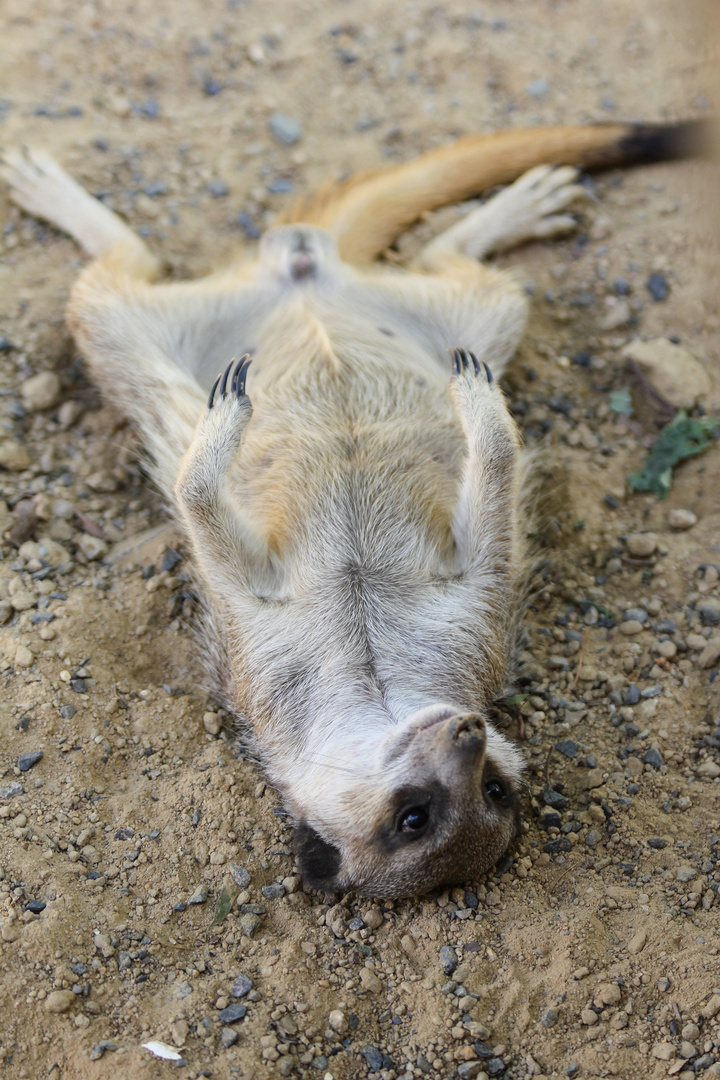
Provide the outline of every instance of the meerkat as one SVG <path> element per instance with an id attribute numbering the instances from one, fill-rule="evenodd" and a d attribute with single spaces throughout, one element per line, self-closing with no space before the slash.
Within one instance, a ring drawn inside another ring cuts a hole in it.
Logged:
<path id="1" fill-rule="evenodd" d="M 687 156 L 695 142 L 694 125 L 637 128 L 622 124 L 506 132 L 466 138 L 407 164 L 379 170 L 327 187 L 262 236 L 257 255 L 196 282 L 159 282 L 161 264 L 137 235 L 42 152 L 6 153 L 3 172 L 17 205 L 69 233 L 94 260 L 72 286 L 68 323 L 97 385 L 136 425 L 159 488 L 185 527 L 210 614 L 208 647 L 227 708 L 242 721 L 255 754 L 293 817 L 297 863 L 311 887 L 391 898 L 476 879 L 495 864 L 517 834 L 523 769 L 520 753 L 489 721 L 489 707 L 508 684 L 524 565 L 521 493 L 523 462 L 520 436 L 498 381 L 523 334 L 529 302 L 516 277 L 482 263 L 485 255 L 525 241 L 568 233 L 576 224 L 568 209 L 582 193 L 574 166 L 594 167 Z M 423 212 L 515 181 L 427 244 L 406 270 L 371 263 Z"/>

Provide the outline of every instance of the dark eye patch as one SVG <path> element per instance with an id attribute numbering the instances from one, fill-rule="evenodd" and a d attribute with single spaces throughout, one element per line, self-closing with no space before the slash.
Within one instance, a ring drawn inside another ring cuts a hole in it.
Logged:
<path id="1" fill-rule="evenodd" d="M 516 800 L 515 794 L 507 781 L 495 774 L 491 773 L 483 780 L 483 788 L 486 800 L 491 806 L 500 809 L 507 809 L 515 806 Z"/>
<path id="2" fill-rule="evenodd" d="M 340 869 L 342 856 L 340 850 L 325 840 L 306 822 L 301 822 L 295 829 L 293 841 L 294 849 L 302 875 L 311 887 L 329 892 L 334 890 L 336 877 Z"/>
<path id="3" fill-rule="evenodd" d="M 430 780 L 421 787 L 408 786 L 395 792 L 384 820 L 375 830 L 374 837 L 377 844 L 388 854 L 406 847 L 412 841 L 431 834 L 435 826 L 441 822 L 450 802 L 449 793 L 446 787 L 437 780 Z"/>

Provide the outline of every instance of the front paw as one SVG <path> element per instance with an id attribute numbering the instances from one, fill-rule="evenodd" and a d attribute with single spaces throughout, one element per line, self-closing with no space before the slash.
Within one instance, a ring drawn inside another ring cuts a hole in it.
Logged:
<path id="1" fill-rule="evenodd" d="M 479 445 L 490 439 L 498 439 L 498 445 L 503 444 L 514 450 L 519 442 L 517 427 L 509 412 L 504 394 L 494 378 L 491 369 L 470 350 L 457 348 L 450 350 L 452 361 L 451 392 L 461 424 L 471 445 Z"/>
<path id="2" fill-rule="evenodd" d="M 479 361 L 472 351 L 456 348 L 451 350 L 453 373 L 455 378 L 465 377 L 469 379 L 483 375 L 490 387 L 494 382 L 494 377 L 488 365 L 483 361 Z"/>

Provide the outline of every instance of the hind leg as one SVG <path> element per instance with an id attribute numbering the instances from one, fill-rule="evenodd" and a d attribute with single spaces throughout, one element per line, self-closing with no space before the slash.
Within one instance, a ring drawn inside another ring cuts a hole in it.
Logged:
<path id="1" fill-rule="evenodd" d="M 559 235 L 573 230 L 576 226 L 575 218 L 564 212 L 571 203 L 585 196 L 584 189 L 575 182 L 578 174 L 574 168 L 542 165 L 530 170 L 487 202 L 430 242 L 421 252 L 415 266 L 420 269 L 437 269 L 447 256 L 460 255 L 479 260 L 491 252 L 505 249 L 529 240 Z"/>
<path id="2" fill-rule="evenodd" d="M 101 257 L 113 251 L 123 252 L 127 271 L 145 279 L 154 278 L 160 270 L 159 261 L 151 254 L 141 239 L 114 213 L 82 188 L 48 155 L 40 150 L 21 149 L 5 151 L 0 162 L 0 174 L 9 185 L 11 199 L 29 214 L 44 219 L 68 234 L 92 257 Z"/>

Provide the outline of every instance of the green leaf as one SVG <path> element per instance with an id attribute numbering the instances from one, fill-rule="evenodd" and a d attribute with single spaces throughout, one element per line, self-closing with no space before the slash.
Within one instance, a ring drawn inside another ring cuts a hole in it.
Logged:
<path id="1" fill-rule="evenodd" d="M 213 921 L 211 926 L 215 926 L 221 924 L 225 919 L 231 910 L 233 902 L 233 898 L 224 886 L 216 903 Z"/>
<path id="2" fill-rule="evenodd" d="M 628 485 L 634 491 L 653 491 L 662 499 L 668 495 L 672 486 L 673 469 L 679 462 L 702 452 L 709 444 L 718 425 L 718 418 L 706 417 L 697 419 L 689 418 L 684 411 L 680 411 L 663 429 L 652 445 L 647 459 L 641 471 L 628 475 Z"/>
<path id="3" fill-rule="evenodd" d="M 612 391 L 609 395 L 609 406 L 612 412 L 618 415 L 631 416 L 633 413 L 633 406 L 629 390 L 626 386 L 618 390 Z"/>
<path id="4" fill-rule="evenodd" d="M 510 706 L 521 705 L 529 698 L 529 694 L 525 693 L 517 693 L 503 699 L 504 704 Z"/>

